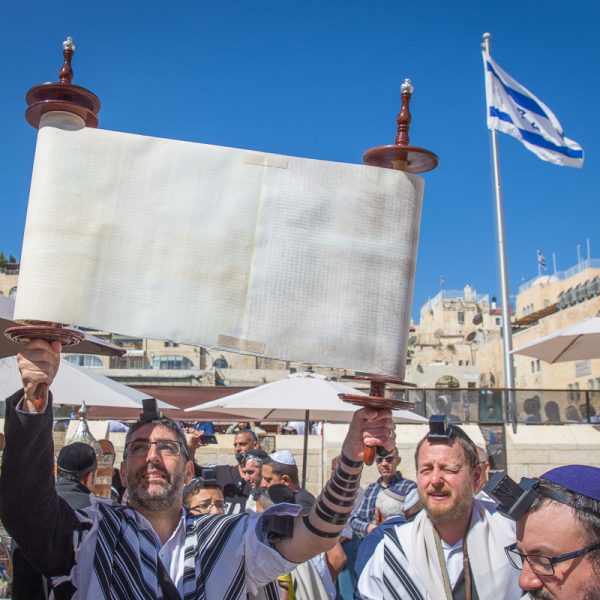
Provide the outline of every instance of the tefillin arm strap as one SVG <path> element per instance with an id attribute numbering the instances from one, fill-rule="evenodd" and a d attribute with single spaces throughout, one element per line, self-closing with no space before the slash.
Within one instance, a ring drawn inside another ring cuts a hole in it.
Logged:
<path id="1" fill-rule="evenodd" d="M 332 478 L 327 484 L 317 500 L 314 509 L 310 514 L 303 517 L 304 524 L 311 533 L 324 538 L 334 538 L 339 536 L 341 530 L 349 519 L 360 483 L 360 478 L 362 471 L 362 462 L 352 461 L 342 454 Z M 324 524 L 337 526 L 335 531 L 326 531 L 321 527 Z"/>

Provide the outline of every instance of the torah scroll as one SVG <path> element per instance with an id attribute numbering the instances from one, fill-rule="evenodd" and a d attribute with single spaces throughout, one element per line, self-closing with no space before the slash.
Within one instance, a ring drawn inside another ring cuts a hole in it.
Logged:
<path id="1" fill-rule="evenodd" d="M 422 178 L 389 169 L 308 159 L 78 127 L 67 114 L 45 114 L 38 136 L 25 232 L 15 318 L 67 323 L 140 337 L 170 340 L 282 359 L 403 377 L 418 238 L 423 184 Z"/>

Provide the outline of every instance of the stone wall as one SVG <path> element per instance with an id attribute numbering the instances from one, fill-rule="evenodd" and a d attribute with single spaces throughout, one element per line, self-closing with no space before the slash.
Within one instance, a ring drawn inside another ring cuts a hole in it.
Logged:
<path id="1" fill-rule="evenodd" d="M 537 477 L 547 470 L 561 465 L 574 464 L 600 465 L 600 427 L 592 425 L 579 424 L 575 425 L 519 425 L 516 435 L 510 426 L 505 427 L 508 474 L 517 481 L 522 477 Z"/>
<path id="2" fill-rule="evenodd" d="M 517 481 L 523 476 L 534 477 L 556 466 L 574 464 L 600 465 L 600 426 L 581 424 L 551 426 L 519 425 L 516 435 L 510 426 L 505 428 L 508 474 Z M 348 425 L 325 424 L 324 436 L 309 435 L 307 483 L 307 489 L 317 496 L 329 475 L 332 459 L 339 454 Z M 396 442 L 401 460 L 400 470 L 406 478 L 415 480 L 414 453 L 417 443 L 429 430 L 427 424 L 398 424 L 396 428 Z M 200 464 L 235 464 L 232 435 L 218 435 L 218 445 L 211 445 L 198 449 L 196 457 Z M 274 449 L 289 449 L 296 457 L 301 477 L 303 436 L 274 436 Z M 120 466 L 125 438 L 125 433 L 109 433 L 108 437 L 114 444 L 117 454 L 115 466 Z M 378 478 L 378 472 L 374 465 L 364 469 L 361 484 L 364 488 Z M 90 431 L 100 439 L 106 436 L 107 422 L 90 421 Z M 477 425 L 463 425 L 464 429 L 478 445 L 484 443 L 481 431 Z M 56 454 L 65 440 L 65 433 L 54 433 Z M 0 427 L 4 421 L 0 419 Z"/>

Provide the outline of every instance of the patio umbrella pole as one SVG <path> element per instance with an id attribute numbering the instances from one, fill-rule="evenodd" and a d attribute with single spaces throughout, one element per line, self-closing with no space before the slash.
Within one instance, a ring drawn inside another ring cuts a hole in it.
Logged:
<path id="1" fill-rule="evenodd" d="M 302 486 L 304 489 L 306 484 L 307 462 L 307 458 L 308 450 L 307 452 L 309 429 L 309 410 L 305 410 L 305 425 L 304 434 L 303 455 L 302 478 Z"/>

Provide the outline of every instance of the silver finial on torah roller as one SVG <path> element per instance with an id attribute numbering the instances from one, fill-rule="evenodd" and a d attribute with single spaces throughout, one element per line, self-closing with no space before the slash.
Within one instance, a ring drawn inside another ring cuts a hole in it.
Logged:
<path id="1" fill-rule="evenodd" d="M 63 41 L 63 51 L 69 51 L 73 52 L 74 51 L 76 47 L 72 37 L 68 36 L 67 36 L 66 40 Z"/>
<path id="2" fill-rule="evenodd" d="M 405 79 L 401 86 L 401 93 L 407 93 L 412 94 L 414 89 L 409 78 L 405 78 Z"/>

